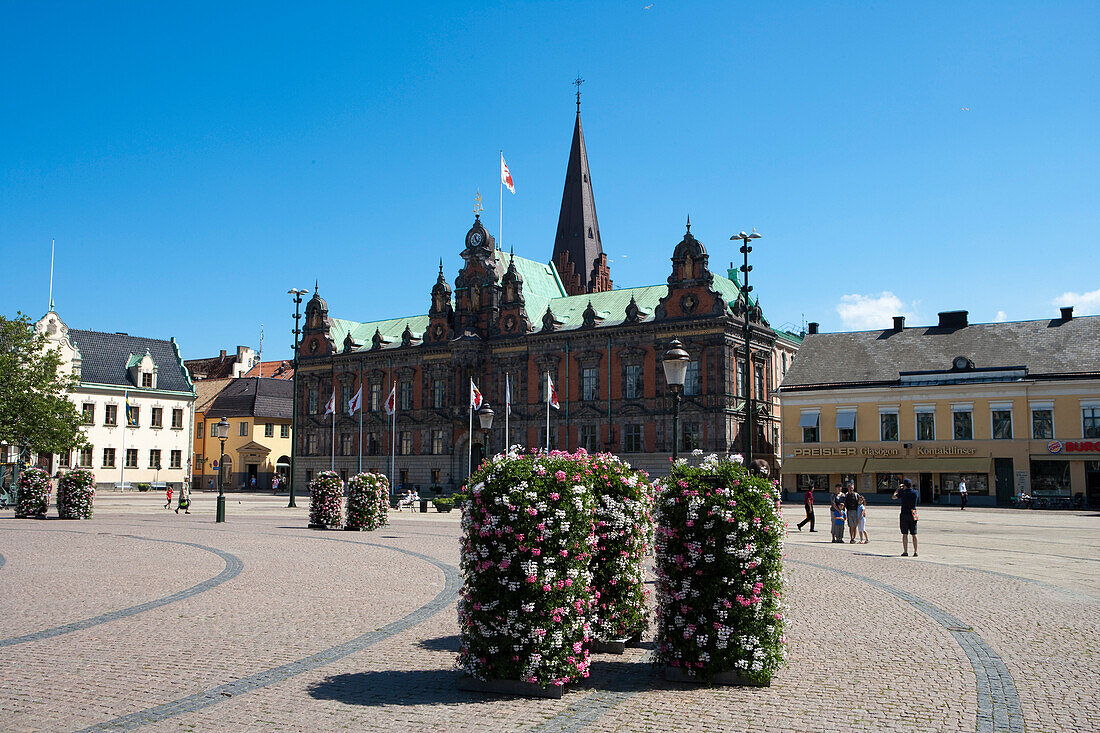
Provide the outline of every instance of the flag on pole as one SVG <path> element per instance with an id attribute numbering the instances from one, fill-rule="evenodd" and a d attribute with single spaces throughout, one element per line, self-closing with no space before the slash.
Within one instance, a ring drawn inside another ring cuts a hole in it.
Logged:
<path id="1" fill-rule="evenodd" d="M 353 415 L 361 409 L 362 386 L 361 384 L 359 389 L 355 395 L 351 399 L 348 403 L 348 414 Z"/>
<path id="2" fill-rule="evenodd" d="M 513 180 L 508 167 L 501 152 L 500 160 L 501 168 L 501 182 L 514 196 L 515 190 Z"/>
<path id="3" fill-rule="evenodd" d="M 129 401 L 128 394 L 127 392 L 125 395 L 125 409 L 127 426 L 132 427 L 137 427 L 137 418 L 134 412 L 134 408 Z"/>
<path id="4" fill-rule="evenodd" d="M 506 375 L 506 383 L 505 398 L 506 414 L 510 415 L 512 410 L 511 409 L 510 381 L 510 376 Z"/>
<path id="5" fill-rule="evenodd" d="M 336 391 L 334 386 L 329 402 L 328 401 L 324 415 L 335 414 L 336 402 Z"/>
<path id="6" fill-rule="evenodd" d="M 391 389 L 391 391 L 384 404 L 384 409 L 387 415 L 394 415 L 396 408 L 396 392 L 395 394 L 396 387 L 395 382 Z"/>
<path id="7" fill-rule="evenodd" d="M 547 397 L 549 405 L 555 409 L 560 409 L 560 405 L 555 387 L 549 374 L 547 374 L 548 386 Z"/>
<path id="8" fill-rule="evenodd" d="M 470 405 L 473 410 L 479 410 L 483 403 L 483 397 L 471 378 L 470 383 Z"/>

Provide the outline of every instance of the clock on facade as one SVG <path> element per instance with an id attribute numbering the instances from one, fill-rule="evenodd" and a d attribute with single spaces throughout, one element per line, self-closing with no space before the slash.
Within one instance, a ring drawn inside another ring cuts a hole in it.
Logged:
<path id="1" fill-rule="evenodd" d="M 480 246 L 483 240 L 482 235 L 479 231 L 474 231 L 469 235 L 468 242 L 471 247 L 475 247 Z"/>

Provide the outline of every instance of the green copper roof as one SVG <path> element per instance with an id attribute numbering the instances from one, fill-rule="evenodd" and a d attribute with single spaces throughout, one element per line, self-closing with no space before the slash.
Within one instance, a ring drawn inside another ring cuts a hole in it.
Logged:
<path id="1" fill-rule="evenodd" d="M 342 351 L 345 338 L 350 333 L 352 338 L 356 343 L 356 350 L 368 350 L 372 348 L 374 336 L 377 330 L 386 342 L 382 348 L 397 347 L 402 345 L 402 335 L 407 325 L 415 338 L 422 338 L 429 324 L 429 317 L 425 315 L 412 316 L 362 323 L 341 319 L 331 318 L 331 336 L 337 349 Z"/>
<path id="2" fill-rule="evenodd" d="M 129 358 L 126 365 L 126 369 L 132 368 L 140 363 L 144 357 L 144 354 L 130 354 Z"/>

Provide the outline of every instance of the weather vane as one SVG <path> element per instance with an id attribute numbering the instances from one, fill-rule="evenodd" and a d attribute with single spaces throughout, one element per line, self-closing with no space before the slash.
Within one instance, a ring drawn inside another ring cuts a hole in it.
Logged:
<path id="1" fill-rule="evenodd" d="M 483 209 L 481 202 L 482 199 L 478 188 L 475 198 L 475 202 L 473 212 L 478 219 Z"/>
<path id="2" fill-rule="evenodd" d="M 580 108 L 581 85 L 585 81 L 578 72 L 578 76 L 573 83 L 577 88 L 576 96 L 577 110 L 579 114 Z"/>

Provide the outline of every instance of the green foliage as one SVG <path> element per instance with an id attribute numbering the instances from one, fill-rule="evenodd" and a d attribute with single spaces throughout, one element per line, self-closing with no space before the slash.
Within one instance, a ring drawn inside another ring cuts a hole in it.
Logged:
<path id="1" fill-rule="evenodd" d="M 21 472 L 18 481 L 18 501 L 15 515 L 22 517 L 44 517 L 48 509 L 50 486 L 50 476 L 43 468 L 31 467 Z"/>
<path id="2" fill-rule="evenodd" d="M 92 515 L 92 507 L 95 494 L 95 481 L 93 473 L 86 469 L 75 469 L 63 475 L 58 483 L 56 500 L 59 517 L 63 519 L 89 519 Z"/>
<path id="3" fill-rule="evenodd" d="M 36 331 L 28 316 L 20 314 L 14 319 L 0 318 L 0 442 L 45 453 L 58 453 L 82 446 L 86 443 L 81 427 L 83 419 L 73 402 L 65 394 L 78 381 L 70 374 L 62 373 L 60 355 L 56 349 L 47 348 L 48 341 L 45 335 Z"/>
<path id="4" fill-rule="evenodd" d="M 147 492 L 151 490 L 151 483 L 136 483 L 136 487 L 139 492 Z"/>
<path id="5" fill-rule="evenodd" d="M 433 499 L 433 506 L 439 511 L 448 511 L 453 508 L 455 502 L 452 497 L 438 497 Z"/>
<path id="6" fill-rule="evenodd" d="M 766 479 L 751 475 L 738 460 L 720 460 L 712 455 L 695 468 L 679 460 L 663 483 L 657 504 L 656 558 L 658 615 L 657 660 L 671 666 L 683 668 L 703 679 L 722 672 L 735 672 L 764 685 L 785 660 L 784 615 L 782 561 L 785 526 L 777 504 L 779 489 Z"/>

